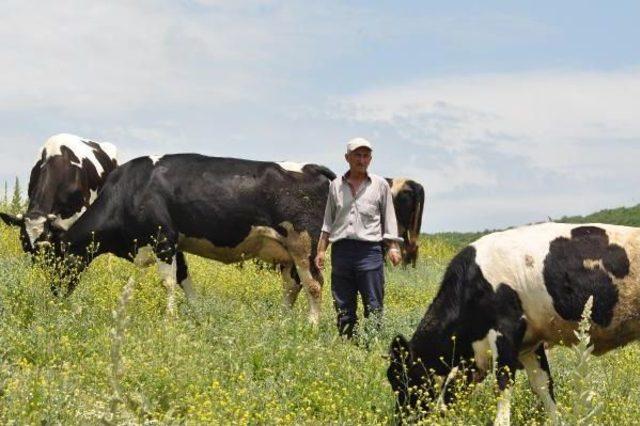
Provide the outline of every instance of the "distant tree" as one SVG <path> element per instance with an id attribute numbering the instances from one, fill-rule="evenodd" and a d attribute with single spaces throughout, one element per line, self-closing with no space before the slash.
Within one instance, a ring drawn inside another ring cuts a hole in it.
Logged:
<path id="1" fill-rule="evenodd" d="M 10 207 L 12 213 L 16 214 L 22 212 L 22 200 L 20 184 L 18 176 L 16 177 L 14 187 L 13 196 Z"/>
<path id="2" fill-rule="evenodd" d="M 585 216 L 566 216 L 559 219 L 560 222 L 573 223 L 605 223 L 630 226 L 640 226 L 640 203 L 639 205 L 628 207 L 622 207 L 602 210 Z"/>

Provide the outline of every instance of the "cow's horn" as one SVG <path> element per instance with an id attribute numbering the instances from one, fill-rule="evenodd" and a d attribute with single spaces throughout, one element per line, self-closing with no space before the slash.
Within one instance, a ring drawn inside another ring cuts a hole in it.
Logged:
<path id="1" fill-rule="evenodd" d="M 47 214 L 47 219 L 50 220 L 54 220 L 56 219 L 56 215 L 52 214 Z"/>

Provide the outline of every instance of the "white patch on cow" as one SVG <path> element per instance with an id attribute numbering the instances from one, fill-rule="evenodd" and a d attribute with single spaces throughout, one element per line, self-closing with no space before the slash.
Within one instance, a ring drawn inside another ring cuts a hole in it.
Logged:
<path id="1" fill-rule="evenodd" d="M 90 193 L 89 204 L 92 204 L 94 202 L 98 195 L 98 191 L 94 190 L 90 190 Z"/>
<path id="2" fill-rule="evenodd" d="M 276 162 L 276 165 L 277 164 L 285 170 L 293 172 L 302 173 L 303 173 L 302 167 L 303 168 L 307 163 L 300 163 L 288 161 L 282 161 L 280 162 Z"/>
<path id="3" fill-rule="evenodd" d="M 79 219 L 86 210 L 86 207 L 83 206 L 80 211 L 76 212 L 71 216 L 67 218 L 63 218 L 58 215 L 54 215 L 53 224 L 62 229 L 66 231 Z"/>
<path id="4" fill-rule="evenodd" d="M 164 156 L 162 155 L 149 155 L 149 157 L 148 157 L 152 162 L 153 166 L 154 165 Z"/>
<path id="5" fill-rule="evenodd" d="M 537 357 L 534 351 L 530 351 L 519 356 L 519 359 L 525 368 L 532 389 L 541 400 L 551 420 L 551 424 L 558 424 L 557 420 L 557 409 L 550 392 L 550 383 L 551 379 L 545 370 L 543 370 Z"/>
<path id="6" fill-rule="evenodd" d="M 252 226 L 251 230 L 244 240 L 234 247 L 217 247 L 208 240 L 199 238 L 190 237 L 180 234 L 178 241 L 178 248 L 179 250 L 220 261 L 226 263 L 232 263 L 256 257 L 266 261 L 271 261 L 281 263 L 289 263 L 293 260 L 284 245 L 284 237 L 272 228 L 265 226 Z"/>
<path id="7" fill-rule="evenodd" d="M 82 168 L 82 162 L 85 158 L 90 161 L 97 171 L 98 175 L 102 176 L 104 172 L 103 167 L 97 159 L 93 148 L 86 143 L 91 141 L 78 136 L 69 134 L 58 134 L 49 138 L 41 149 L 38 160 L 42 157 L 44 152 L 45 161 L 54 156 L 62 155 L 62 146 L 66 147 L 72 151 L 79 161 L 78 163 L 73 162 L 70 164 Z M 107 143 L 94 142 L 112 159 L 116 160 L 117 151 L 114 145 Z"/>
<path id="8" fill-rule="evenodd" d="M 546 288 L 543 275 L 544 261 L 548 254 L 550 242 L 559 237 L 571 238 L 571 228 L 577 227 L 575 224 L 543 223 L 490 234 L 483 237 L 471 244 L 476 250 L 476 262 L 480 268 L 484 277 L 495 290 L 499 285 L 504 284 L 510 287 L 518 294 L 528 321 L 528 326 L 525 340 L 530 339 L 537 341 L 541 336 L 535 334 L 543 334 L 553 332 L 550 327 L 553 320 L 559 317 L 553 306 L 553 301 Z"/>
<path id="9" fill-rule="evenodd" d="M 405 185 L 405 183 L 410 179 L 406 178 L 393 178 L 392 181 L 391 188 L 392 196 L 395 197 L 402 190 Z"/>
<path id="10" fill-rule="evenodd" d="M 25 229 L 31 245 L 31 247 L 35 247 L 35 241 L 43 234 L 44 230 L 44 226 L 48 218 L 41 216 L 34 219 L 26 218 L 24 219 L 25 225 Z"/>
<path id="11" fill-rule="evenodd" d="M 496 344 L 497 338 L 502 334 L 491 328 L 483 339 L 472 342 L 472 348 L 474 352 L 474 357 L 476 365 L 481 372 L 485 373 L 494 368 L 494 362 L 496 359 L 497 349 Z"/>
<path id="12" fill-rule="evenodd" d="M 590 270 L 596 269 L 600 269 L 604 271 L 606 271 L 602 259 L 585 259 L 583 262 L 583 267 L 586 269 L 592 269 Z"/>

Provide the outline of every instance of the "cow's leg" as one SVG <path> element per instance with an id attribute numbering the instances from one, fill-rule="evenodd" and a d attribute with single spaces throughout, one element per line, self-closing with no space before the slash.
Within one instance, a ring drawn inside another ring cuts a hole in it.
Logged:
<path id="1" fill-rule="evenodd" d="M 519 352 L 523 337 L 526 330 L 526 322 L 523 317 L 518 318 L 519 311 L 506 312 L 505 317 L 498 319 L 498 325 L 497 330 L 491 330 L 488 335 L 495 365 L 495 372 L 499 393 L 495 425 L 510 425 L 510 401 L 512 389 L 515 379 L 516 370 L 523 367 L 519 359 Z"/>
<path id="2" fill-rule="evenodd" d="M 310 256 L 294 258 L 296 269 L 306 293 L 309 305 L 309 322 L 315 326 L 319 323 L 321 308 L 322 286 L 322 281 L 315 277 L 311 269 L 316 267 L 310 259 Z"/>
<path id="3" fill-rule="evenodd" d="M 188 269 L 184 253 L 180 251 L 178 251 L 175 256 L 176 260 L 176 280 L 185 293 L 188 300 L 193 300 L 195 297 L 195 291 L 194 291 L 191 279 L 188 273 Z"/>
<path id="4" fill-rule="evenodd" d="M 286 237 L 284 241 L 285 247 L 292 259 L 301 282 L 302 286 L 305 290 L 309 304 L 309 320 L 311 324 L 316 325 L 319 323 L 321 308 L 322 285 L 323 281 L 321 272 L 317 269 L 313 261 L 314 250 L 312 247 L 312 240 L 308 231 L 297 232 L 291 223 L 284 222 L 280 224 L 286 231 Z"/>
<path id="5" fill-rule="evenodd" d="M 158 269 L 163 284 L 167 291 L 167 313 L 172 316 L 175 312 L 175 290 L 177 286 L 177 277 L 178 265 L 176 245 L 176 239 L 168 226 L 158 226 L 158 231 L 155 238 L 154 250 L 158 263 Z"/>
<path id="6" fill-rule="evenodd" d="M 298 274 L 297 274 L 293 263 L 288 263 L 281 266 L 281 271 L 283 282 L 283 304 L 287 309 L 291 309 L 295 303 L 296 300 L 302 287 Z"/>
<path id="7" fill-rule="evenodd" d="M 553 384 L 549 366 L 543 343 L 541 343 L 535 351 L 529 352 L 520 356 L 520 360 L 526 370 L 531 387 L 541 400 L 550 418 L 553 425 L 558 423 L 557 411 L 553 389 Z"/>
<path id="8" fill-rule="evenodd" d="M 518 364 L 517 352 L 508 338 L 498 333 L 489 338 L 492 348 L 492 352 L 498 355 L 493 358 L 496 365 L 495 373 L 499 392 L 497 410 L 494 425 L 504 426 L 510 424 L 510 403 L 512 388 L 515 378 L 515 374 Z"/>

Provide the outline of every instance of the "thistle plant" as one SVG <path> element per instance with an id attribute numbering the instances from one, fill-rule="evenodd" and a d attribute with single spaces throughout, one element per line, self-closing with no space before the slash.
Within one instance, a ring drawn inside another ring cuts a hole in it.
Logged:
<path id="1" fill-rule="evenodd" d="M 111 342 L 110 358 L 111 358 L 110 384 L 112 389 L 112 397 L 110 403 L 111 421 L 104 419 L 106 423 L 117 422 L 117 419 L 120 405 L 127 402 L 126 397 L 121 385 L 121 381 L 124 373 L 123 361 L 121 353 L 125 338 L 125 333 L 129 317 L 127 311 L 128 304 L 132 297 L 135 284 L 133 277 L 130 277 L 121 294 L 116 308 L 112 313 L 115 323 L 110 332 Z"/>
<path id="2" fill-rule="evenodd" d="M 567 402 L 567 406 L 572 408 L 569 410 L 561 410 L 561 422 L 564 424 L 590 424 L 594 422 L 594 418 L 602 409 L 602 403 L 598 401 L 598 394 L 589 386 L 593 381 L 593 371 L 591 363 L 593 348 L 590 337 L 591 321 L 590 321 L 593 303 L 593 296 L 590 296 L 585 305 L 577 330 L 574 331 L 577 341 L 570 349 L 573 366 L 569 370 L 570 385 L 572 389 L 570 401 Z"/>

